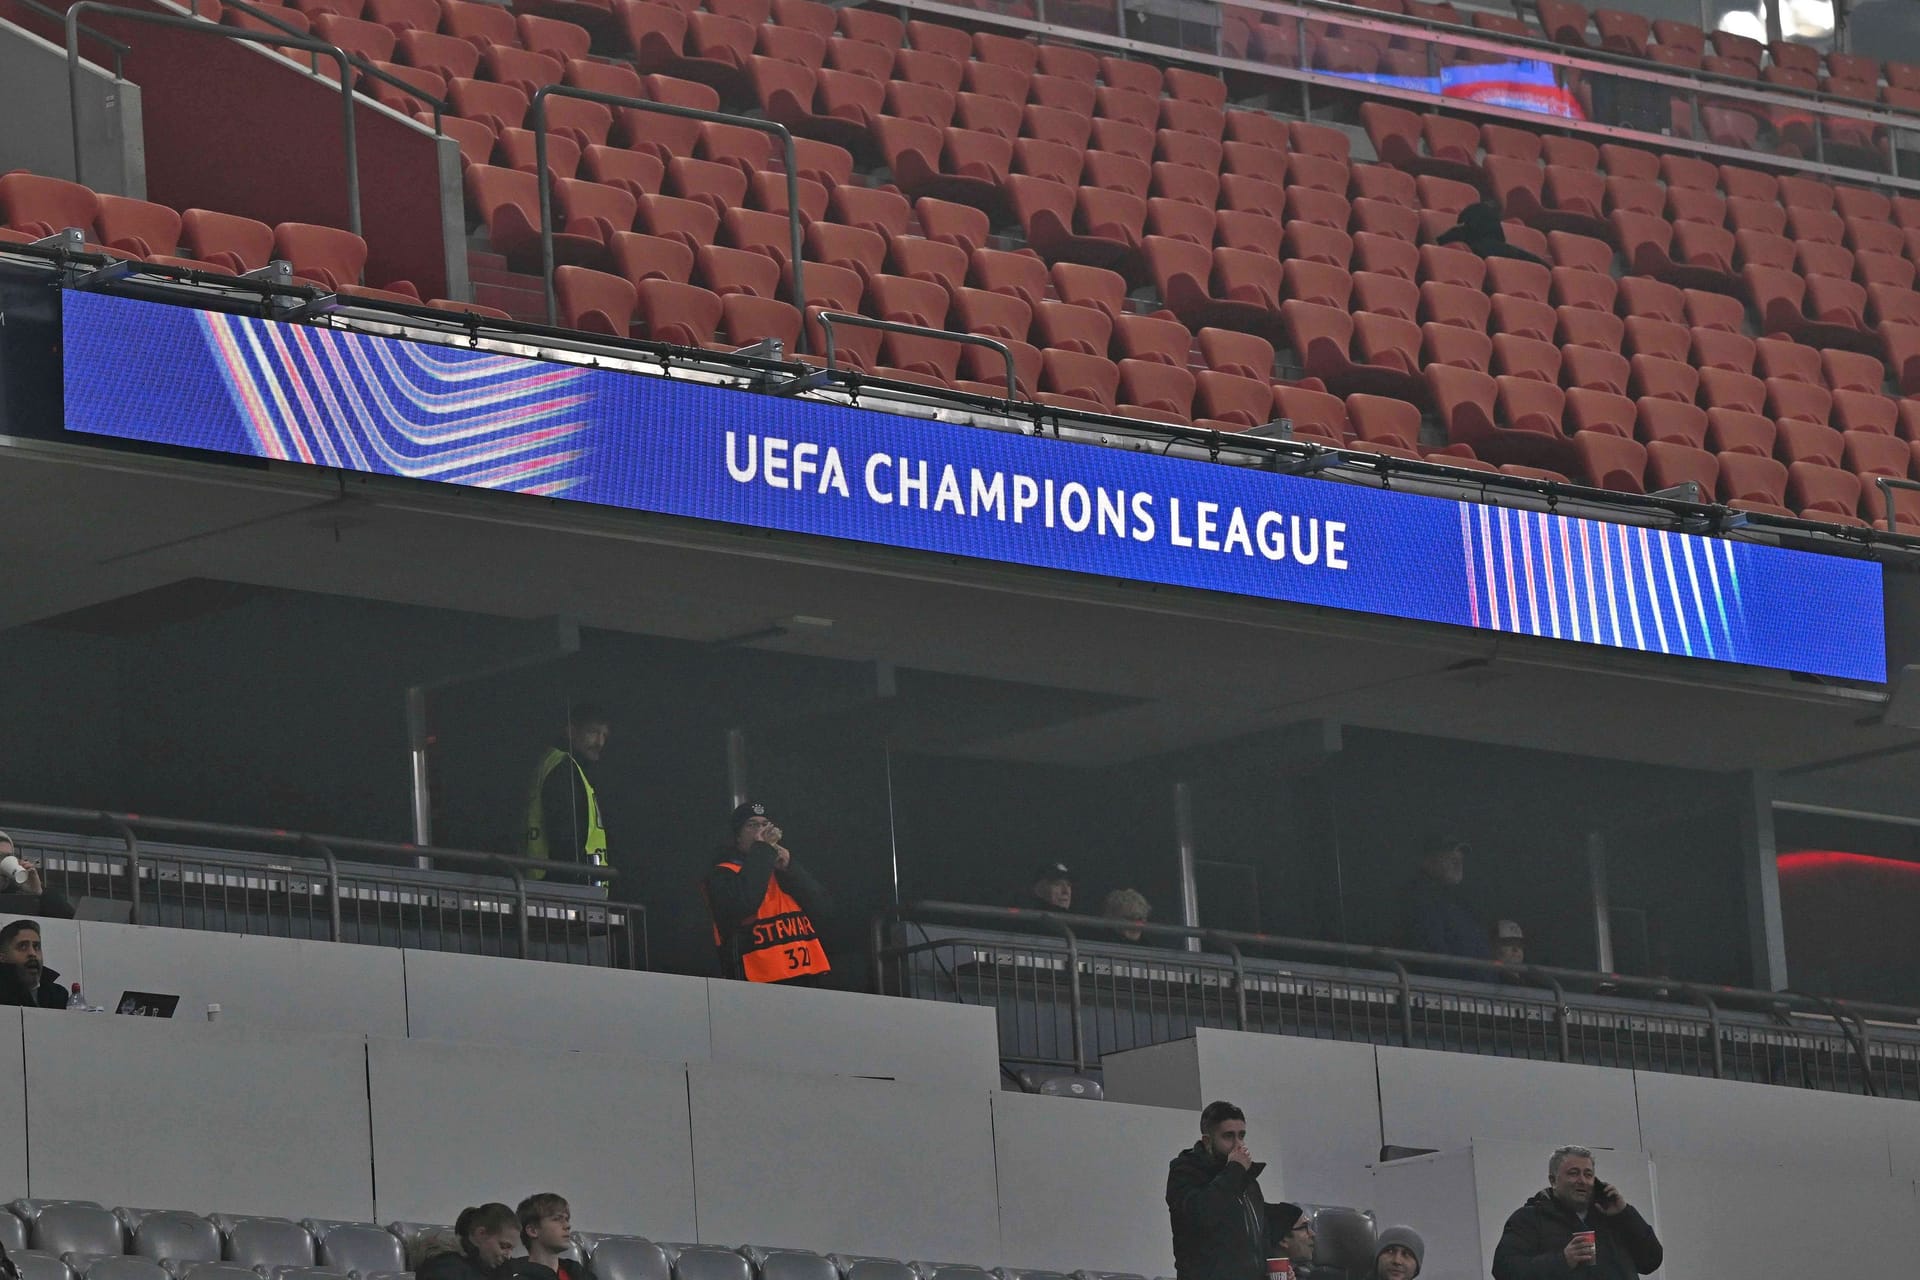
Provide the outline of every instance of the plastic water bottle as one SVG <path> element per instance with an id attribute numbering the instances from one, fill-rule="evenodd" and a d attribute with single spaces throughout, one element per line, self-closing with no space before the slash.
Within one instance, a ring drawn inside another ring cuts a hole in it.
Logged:
<path id="1" fill-rule="evenodd" d="M 71 984 L 68 1010 L 92 1013 L 102 1013 L 106 1012 L 105 1008 L 88 1003 L 82 992 L 81 983 L 75 982 Z"/>

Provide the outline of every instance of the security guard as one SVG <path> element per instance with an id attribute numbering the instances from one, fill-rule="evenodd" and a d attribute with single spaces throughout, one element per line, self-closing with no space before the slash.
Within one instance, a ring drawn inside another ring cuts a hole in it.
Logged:
<path id="1" fill-rule="evenodd" d="M 599 799 L 587 767 L 599 763 L 610 735 L 610 717 L 602 708 L 589 703 L 571 705 L 565 737 L 541 758 L 532 777 L 526 805 L 525 857 L 568 861 L 603 867 L 608 866 L 608 839 Z M 541 879 L 544 873 L 535 871 L 530 878 Z"/>
<path id="2" fill-rule="evenodd" d="M 815 879 L 804 871 L 781 842 L 784 833 L 767 818 L 764 806 L 746 802 L 732 812 L 733 844 L 713 866 L 703 884 L 713 921 L 713 935 L 723 976 L 757 982 L 782 982 L 800 985 L 823 985 L 830 966 L 815 923 L 832 909 L 830 899 Z"/>

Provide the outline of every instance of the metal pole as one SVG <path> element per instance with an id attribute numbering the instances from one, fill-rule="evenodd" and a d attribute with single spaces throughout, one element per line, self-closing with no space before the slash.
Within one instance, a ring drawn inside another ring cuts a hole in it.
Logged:
<path id="1" fill-rule="evenodd" d="M 1753 771 L 1742 779 L 1744 793 L 1740 799 L 1742 854 L 1752 966 L 1752 985 L 1760 990 L 1782 991 L 1789 986 L 1778 878 L 1777 853 L 1771 800 L 1771 776 Z"/>
<path id="2" fill-rule="evenodd" d="M 746 735 L 743 729 L 731 728 L 726 733 L 726 755 L 728 782 L 731 807 L 737 807 L 748 800 Z"/>
<path id="3" fill-rule="evenodd" d="M 433 841 L 429 770 L 427 714 L 427 695 L 424 687 L 417 685 L 408 687 L 405 694 L 405 710 L 409 749 L 413 842 L 423 848 L 431 846 Z M 431 865 L 429 858 L 422 856 L 415 858 L 415 867 L 428 870 Z"/>
<path id="4" fill-rule="evenodd" d="M 1174 820 L 1179 875 L 1181 923 L 1188 928 L 1197 928 L 1199 924 L 1195 862 L 1196 855 L 1192 813 L 1191 790 L 1188 782 L 1178 781 L 1173 788 Z M 1189 952 L 1199 952 L 1200 946 L 1198 937 L 1187 937 L 1183 943 Z"/>
<path id="5" fill-rule="evenodd" d="M 883 745 L 888 816 L 893 902 L 896 907 L 901 904 L 900 879 L 894 790 L 891 769 L 891 753 L 890 746 Z"/>
<path id="6" fill-rule="evenodd" d="M 1596 968 L 1603 972 L 1612 972 L 1615 968 L 1613 944 L 1611 936 L 1609 892 L 1604 839 L 1598 831 L 1587 833 L 1586 847 L 1596 947 Z"/>

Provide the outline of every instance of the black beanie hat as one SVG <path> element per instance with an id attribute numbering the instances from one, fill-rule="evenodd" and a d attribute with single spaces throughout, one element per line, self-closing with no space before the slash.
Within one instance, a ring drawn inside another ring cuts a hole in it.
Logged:
<path id="1" fill-rule="evenodd" d="M 1275 1234 L 1278 1240 L 1283 1240 L 1307 1214 L 1300 1206 L 1289 1202 L 1280 1202 L 1270 1207 L 1270 1219 L 1273 1223 Z"/>
<path id="2" fill-rule="evenodd" d="M 737 806 L 731 813 L 731 830 L 736 836 L 751 819 L 766 816 L 765 807 L 760 803 L 748 802 Z"/>

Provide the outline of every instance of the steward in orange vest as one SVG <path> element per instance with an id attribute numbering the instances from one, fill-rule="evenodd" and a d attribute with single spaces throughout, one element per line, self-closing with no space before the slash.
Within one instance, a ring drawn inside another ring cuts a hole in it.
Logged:
<path id="1" fill-rule="evenodd" d="M 703 885 L 713 923 L 713 934 L 722 976 L 751 981 L 822 985 L 831 967 L 816 928 L 816 919 L 832 909 L 828 895 L 780 843 L 784 833 L 767 819 L 764 806 L 748 802 L 735 809 L 731 818 L 735 844 L 713 865 Z"/>

